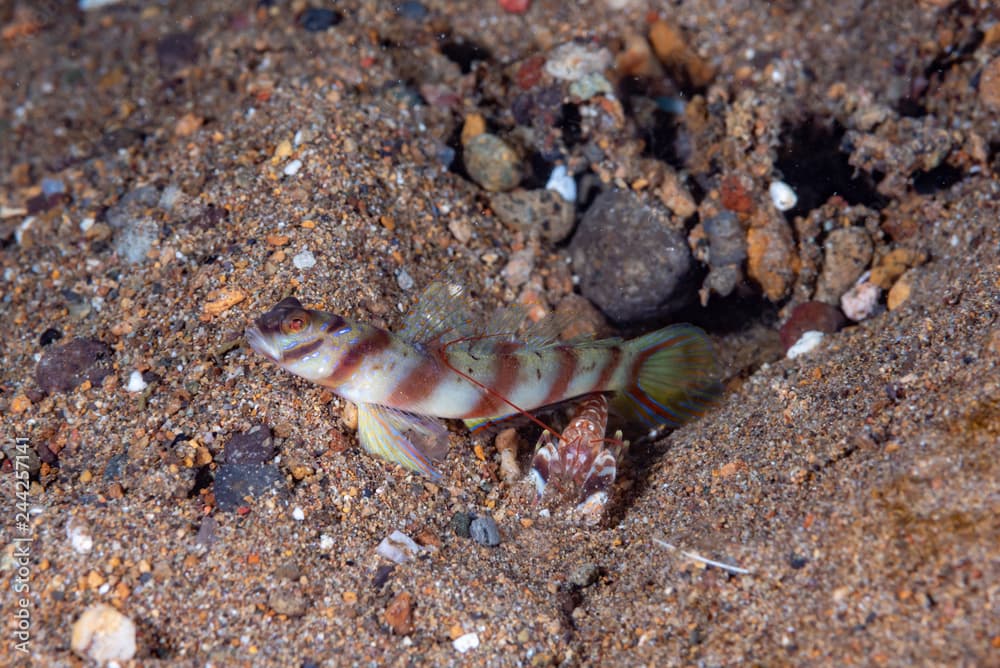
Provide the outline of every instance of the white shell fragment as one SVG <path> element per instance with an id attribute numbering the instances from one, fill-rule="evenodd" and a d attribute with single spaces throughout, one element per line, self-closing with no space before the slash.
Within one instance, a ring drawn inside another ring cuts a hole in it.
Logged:
<path id="1" fill-rule="evenodd" d="M 575 81 L 590 73 L 600 73 L 610 67 L 613 61 L 613 57 L 609 49 L 573 42 L 567 42 L 551 51 L 544 67 L 545 71 L 554 78 L 570 81 Z"/>
<path id="2" fill-rule="evenodd" d="M 72 627 L 71 646 L 73 651 L 81 657 L 99 663 L 115 661 L 130 661 L 136 654 L 136 626 L 130 619 L 114 608 L 105 604 L 96 604 L 86 609 Z"/>
<path id="3" fill-rule="evenodd" d="M 546 189 L 557 193 L 567 202 L 575 202 L 577 194 L 576 183 L 572 176 L 567 171 L 565 165 L 558 165 L 552 171 L 546 185 Z"/>
<path id="4" fill-rule="evenodd" d="M 143 380 L 141 372 L 137 370 L 133 370 L 130 375 L 126 388 L 127 392 L 136 393 L 141 392 L 147 388 L 147 383 Z"/>
<path id="5" fill-rule="evenodd" d="M 794 190 L 786 183 L 779 180 L 775 180 L 770 183 L 769 190 L 769 194 L 776 208 L 782 212 L 787 211 L 795 207 L 797 203 L 797 196 Z"/>
<path id="6" fill-rule="evenodd" d="M 292 260 L 294 266 L 298 269 L 303 270 L 312 268 L 316 263 L 315 257 L 310 250 L 303 250 L 294 256 Z"/>
<path id="7" fill-rule="evenodd" d="M 287 176 L 293 176 L 297 174 L 303 165 L 302 161 L 298 159 L 295 159 L 286 164 L 282 172 Z"/>
<path id="8" fill-rule="evenodd" d="M 376 553 L 398 564 L 402 564 L 417 556 L 423 548 L 405 534 L 398 530 L 394 530 L 391 534 L 380 542 L 376 549 Z"/>
<path id="9" fill-rule="evenodd" d="M 78 517 L 71 517 L 66 524 L 66 534 L 72 548 L 77 554 L 87 554 L 93 549 L 94 543 L 89 527 L 86 521 Z"/>
<path id="10" fill-rule="evenodd" d="M 788 350 L 786 354 L 789 359 L 793 359 L 799 356 L 807 353 L 816 348 L 819 343 L 824 336 L 824 332 L 810 330 L 803 333 L 801 337 Z"/>
<path id="11" fill-rule="evenodd" d="M 480 641 L 477 633 L 473 632 L 460 636 L 453 641 L 453 645 L 458 652 L 464 653 L 472 649 L 479 647 Z"/>

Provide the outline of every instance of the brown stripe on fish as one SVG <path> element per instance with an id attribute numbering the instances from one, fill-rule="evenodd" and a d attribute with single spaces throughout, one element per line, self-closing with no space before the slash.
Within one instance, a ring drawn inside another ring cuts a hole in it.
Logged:
<path id="1" fill-rule="evenodd" d="M 282 354 L 282 361 L 285 362 L 297 360 L 314 352 L 322 346 L 324 342 L 323 338 L 318 338 L 310 342 L 300 345 Z"/>
<path id="2" fill-rule="evenodd" d="M 438 387 L 444 376 L 443 372 L 444 368 L 435 354 L 432 353 L 423 358 L 417 366 L 413 369 L 392 389 L 387 404 L 404 408 L 411 405 L 417 404 L 432 394 Z"/>
<path id="3" fill-rule="evenodd" d="M 380 353 L 391 345 L 391 336 L 385 331 L 373 327 L 370 334 L 358 342 L 341 357 L 337 365 L 321 383 L 329 387 L 335 388 L 341 385 L 355 373 L 367 357 Z"/>
<path id="4" fill-rule="evenodd" d="M 608 386 L 621 361 L 623 351 L 620 346 L 613 346 L 605 349 L 608 353 L 607 357 L 604 361 L 604 365 L 598 378 L 594 385 L 587 393 L 596 393 L 611 390 Z"/>
<path id="5" fill-rule="evenodd" d="M 516 384 L 519 374 L 521 363 L 517 356 L 513 354 L 516 350 L 523 348 L 523 344 L 516 342 L 503 342 L 497 345 L 496 351 L 492 357 L 492 367 L 491 380 L 476 379 L 483 384 L 482 395 L 474 408 L 468 413 L 467 417 L 481 417 L 498 415 L 513 412 L 518 409 L 506 402 L 511 390 Z"/>
<path id="6" fill-rule="evenodd" d="M 561 346 L 554 349 L 557 355 L 556 368 L 556 374 L 551 386 L 546 396 L 541 405 L 548 405 L 556 403 L 566 398 L 565 395 L 566 390 L 575 373 L 577 360 L 577 356 L 570 347 Z"/>

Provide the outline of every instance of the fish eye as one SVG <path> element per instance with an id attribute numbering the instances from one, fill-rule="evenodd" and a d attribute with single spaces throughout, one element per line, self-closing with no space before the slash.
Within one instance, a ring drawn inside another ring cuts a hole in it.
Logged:
<path id="1" fill-rule="evenodd" d="M 284 333 L 288 334 L 297 333 L 303 330 L 306 326 L 307 322 L 305 314 L 301 313 L 295 313 L 285 318 L 282 323 L 281 327 Z"/>

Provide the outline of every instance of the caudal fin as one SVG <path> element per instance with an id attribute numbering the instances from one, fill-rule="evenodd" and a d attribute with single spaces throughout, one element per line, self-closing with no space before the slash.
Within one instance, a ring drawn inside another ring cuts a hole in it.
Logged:
<path id="1" fill-rule="evenodd" d="M 663 426 L 675 427 L 704 413 L 715 404 L 721 390 L 713 348 L 705 333 L 692 325 L 682 324 L 668 327 L 628 342 L 635 356 L 636 373 L 630 385 L 617 394 L 612 403 L 613 410 L 626 419 L 651 428 Z"/>

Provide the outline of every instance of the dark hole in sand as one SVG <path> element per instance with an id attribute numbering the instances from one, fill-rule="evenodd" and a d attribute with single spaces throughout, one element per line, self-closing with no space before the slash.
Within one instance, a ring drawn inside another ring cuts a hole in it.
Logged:
<path id="1" fill-rule="evenodd" d="M 876 191 L 876 176 L 857 170 L 848 163 L 849 153 L 842 150 L 840 145 L 846 130 L 839 123 L 812 118 L 796 126 L 787 127 L 783 133 L 783 142 L 778 151 L 778 157 L 775 166 L 783 179 L 798 195 L 797 206 L 785 213 L 790 219 L 797 215 L 803 215 L 826 202 L 831 196 L 838 195 L 852 205 L 862 205 L 878 210 L 887 205 L 887 200 Z"/>
<path id="2" fill-rule="evenodd" d="M 913 178 L 913 185 L 916 192 L 922 195 L 930 195 L 941 190 L 946 190 L 963 179 L 966 174 L 960 169 L 948 164 L 942 164 L 933 169 L 916 173 Z"/>
<path id="3" fill-rule="evenodd" d="M 490 52 L 479 44 L 465 39 L 457 39 L 443 43 L 439 48 L 442 54 L 454 63 L 458 64 L 463 74 L 468 74 L 472 69 L 474 62 L 490 60 L 491 56 Z"/>
<path id="4" fill-rule="evenodd" d="M 557 124 L 562 132 L 562 139 L 567 149 L 571 148 L 578 144 L 582 136 L 581 116 L 578 105 L 570 103 L 562 104 L 561 112 L 561 116 Z"/>

